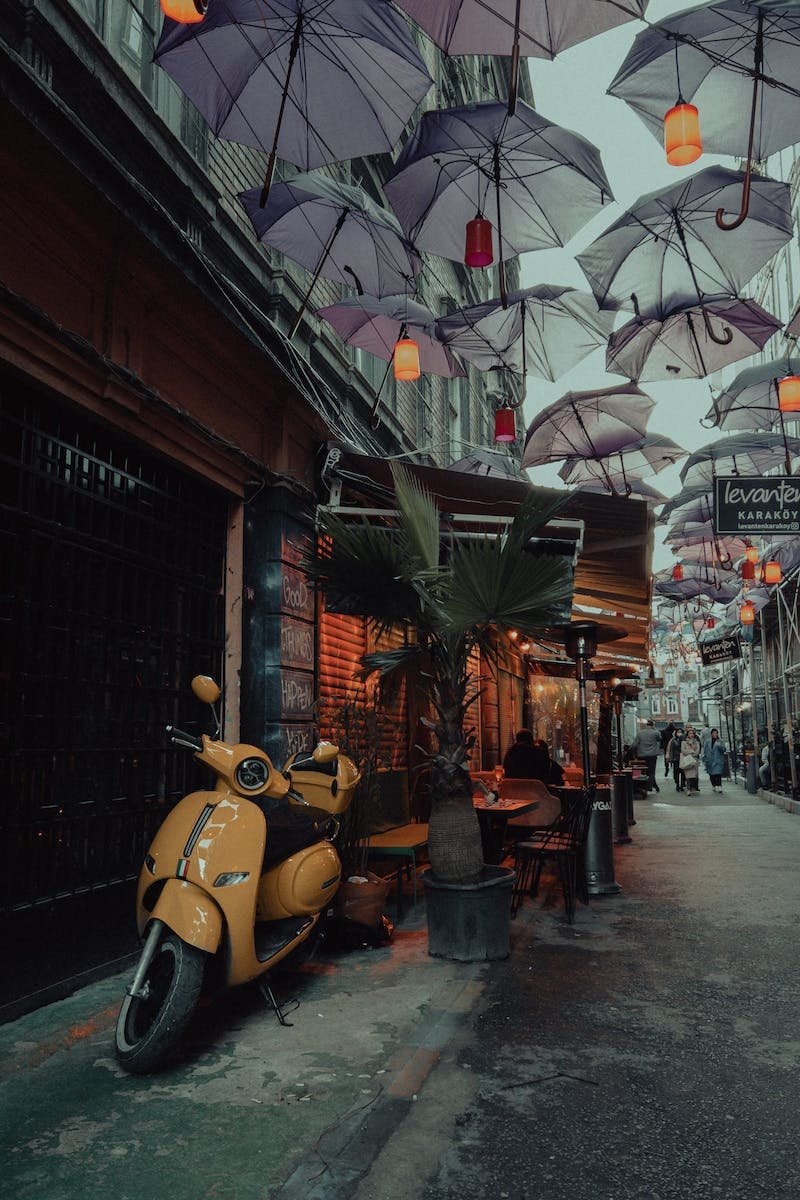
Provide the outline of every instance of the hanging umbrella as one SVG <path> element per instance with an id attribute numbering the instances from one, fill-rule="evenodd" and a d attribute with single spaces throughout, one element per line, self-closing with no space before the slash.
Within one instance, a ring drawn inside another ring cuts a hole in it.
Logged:
<path id="1" fill-rule="evenodd" d="M 492 260 L 501 262 L 525 252 L 564 244 L 613 197 L 596 147 L 579 135 L 558 126 L 520 102 L 513 117 L 500 102 L 486 101 L 465 106 L 425 113 L 403 149 L 384 190 L 407 235 L 417 247 L 456 261 L 464 261 L 466 223 L 487 211 L 494 219 Z"/>
<path id="2" fill-rule="evenodd" d="M 753 178 L 750 220 L 735 235 L 723 233 L 714 220 L 717 208 L 726 206 L 742 184 L 743 173 L 711 166 L 674 185 L 642 197 L 577 257 L 600 307 L 638 307 L 640 312 L 664 310 L 695 301 L 702 307 L 706 297 L 736 296 L 746 283 L 793 234 L 788 185 L 763 177 Z M 703 323 L 710 339 L 720 341 L 703 306 Z M 733 338 L 730 329 L 722 336 L 725 343 Z"/>
<path id="3" fill-rule="evenodd" d="M 705 301 L 702 307 L 695 303 L 680 305 L 657 315 L 639 315 L 613 333 L 609 340 L 606 358 L 606 371 L 622 374 L 640 382 L 647 382 L 705 377 L 727 365 L 757 353 L 782 325 L 781 321 L 768 313 L 751 299 L 723 298 Z M 715 338 L 708 335 L 706 321 L 710 322 Z M 726 329 L 730 330 L 732 337 L 726 341 Z"/>
<path id="4" fill-rule="evenodd" d="M 739 430 L 761 430 L 778 427 L 782 430 L 784 418 L 778 404 L 778 383 L 783 378 L 800 373 L 800 358 L 788 355 L 741 371 L 715 400 L 708 417 L 713 417 L 720 428 Z"/>
<path id="5" fill-rule="evenodd" d="M 694 537 L 684 541 L 680 540 L 672 546 L 673 553 L 681 562 L 701 564 L 718 569 L 727 569 L 729 564 L 744 554 L 749 544 L 743 539 L 734 537 Z"/>
<path id="6" fill-rule="evenodd" d="M 783 438 L 780 434 L 762 433 L 738 433 L 709 444 L 692 454 L 682 468 L 680 476 L 683 485 L 690 486 L 703 483 L 712 487 L 715 476 L 740 475 L 750 475 L 757 476 L 786 464 L 787 473 L 791 474 L 791 463 L 786 461 L 787 457 L 800 455 L 800 438 Z"/>
<path id="7" fill-rule="evenodd" d="M 483 370 L 495 367 L 506 367 L 554 381 L 607 340 L 615 314 L 599 310 L 592 296 L 568 287 L 541 285 L 508 294 L 505 308 L 500 299 L 493 299 L 459 310 L 437 321 L 437 334 L 453 351 Z"/>
<path id="8" fill-rule="evenodd" d="M 211 3 L 201 24 L 183 25 L 166 18 L 154 60 L 172 77 L 218 136 L 269 152 L 264 192 L 268 191 L 277 155 L 303 170 L 354 157 L 391 151 L 432 81 L 405 21 L 389 4 L 366 0 L 229 0 Z"/>
<path id="9" fill-rule="evenodd" d="M 665 504 L 659 516 L 659 522 L 664 523 L 672 516 L 676 515 L 681 519 L 695 518 L 701 520 L 711 519 L 713 512 L 713 502 L 708 484 L 703 483 L 692 487 L 685 487 Z"/>
<path id="10" fill-rule="evenodd" d="M 417 342 L 421 371 L 451 378 L 465 375 L 465 370 L 447 347 L 435 335 L 435 316 L 426 308 L 401 296 L 379 299 L 371 296 L 347 297 L 336 304 L 316 310 L 316 315 L 331 325 L 347 344 L 368 352 L 386 361 L 392 360 L 397 341 L 405 332 Z"/>
<path id="11" fill-rule="evenodd" d="M 712 601 L 724 603 L 733 599 L 739 593 L 740 581 L 731 575 L 723 578 L 697 564 L 685 564 L 682 580 L 674 580 L 670 571 L 659 572 L 654 577 L 654 593 L 679 601 L 683 601 L 706 595 Z"/>
<path id="12" fill-rule="evenodd" d="M 251 221 L 258 240 L 281 251 L 314 274 L 291 331 L 295 332 L 317 279 L 322 277 L 377 297 L 407 293 L 420 266 L 420 259 L 405 238 L 393 214 L 375 203 L 362 191 L 321 174 L 301 174 L 273 186 L 266 207 L 260 207 L 258 188 L 240 194 L 239 199 Z"/>
<path id="13" fill-rule="evenodd" d="M 521 480 L 522 474 L 516 461 L 501 451 L 496 452 L 488 448 L 479 448 L 472 451 L 465 456 L 449 465 L 447 469 L 455 472 L 472 474 L 478 476 Z"/>
<path id="14" fill-rule="evenodd" d="M 522 463 L 522 467 L 533 467 L 577 455 L 600 457 L 614 453 L 645 435 L 647 422 L 655 402 L 632 383 L 603 390 L 569 393 L 537 414 L 528 429 Z"/>
<path id="15" fill-rule="evenodd" d="M 667 497 L 662 493 L 640 479 L 624 480 L 621 475 L 610 475 L 610 485 L 604 478 L 595 478 L 584 480 L 577 486 L 576 490 L 599 493 L 623 495 L 630 499 L 642 500 L 652 506 L 657 506 L 666 501 Z"/>
<path id="16" fill-rule="evenodd" d="M 405 10 L 442 50 L 451 55 L 477 54 L 510 55 L 512 59 L 509 92 L 509 108 L 513 111 L 517 90 L 518 61 L 520 56 L 552 59 L 561 51 L 626 22 L 643 16 L 649 0 L 551 0 L 545 5 L 539 0 L 449 0 L 436 4 L 428 0 L 397 0 L 398 6 Z"/>
<path id="17" fill-rule="evenodd" d="M 800 337 L 800 308 L 798 308 L 791 320 L 786 327 L 786 336 L 794 338 Z"/>
<path id="18" fill-rule="evenodd" d="M 732 222 L 725 218 L 726 205 L 721 205 L 714 219 L 720 229 L 736 229 L 747 217 L 752 164 L 796 142 L 800 111 L 800 12 L 774 6 L 768 13 L 763 5 L 727 0 L 676 13 L 638 34 L 608 91 L 625 100 L 660 140 L 666 114 L 672 106 L 691 104 L 698 109 L 703 149 L 747 159 L 741 197 L 732 211 L 739 213 Z"/>
<path id="19" fill-rule="evenodd" d="M 559 477 L 566 483 L 571 485 L 580 483 L 587 479 L 603 478 L 608 481 L 615 472 L 623 484 L 623 491 L 627 490 L 628 480 L 650 473 L 656 474 L 686 456 L 687 452 L 671 439 L 662 435 L 649 433 L 637 440 L 632 441 L 613 454 L 602 456 L 577 455 L 567 459 L 559 471 Z"/>

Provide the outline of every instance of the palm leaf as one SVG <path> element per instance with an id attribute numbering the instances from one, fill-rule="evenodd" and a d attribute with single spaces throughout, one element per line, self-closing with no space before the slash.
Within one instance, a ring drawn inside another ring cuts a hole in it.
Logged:
<path id="1" fill-rule="evenodd" d="M 489 625 L 533 631 L 568 619 L 573 588 L 573 575 L 562 556 L 523 552 L 510 561 L 504 554 L 504 548 L 488 542 L 458 547 L 451 560 L 452 588 L 445 606 L 453 631 L 464 632 Z"/>
<path id="2" fill-rule="evenodd" d="M 440 522 L 438 509 L 429 491 L 401 466 L 395 464 L 391 468 L 399 512 L 399 522 L 406 545 L 408 559 L 407 568 L 419 580 L 434 580 L 439 573 L 440 555 Z"/>
<path id="3" fill-rule="evenodd" d="M 417 591 L 406 579 L 404 547 L 398 532 L 373 526 L 365 520 L 357 524 L 348 524 L 332 513 L 321 510 L 318 520 L 320 531 L 331 540 L 304 564 L 310 576 L 321 584 L 330 608 L 345 613 L 368 616 L 384 626 L 408 620 L 420 620 L 421 603 Z"/>

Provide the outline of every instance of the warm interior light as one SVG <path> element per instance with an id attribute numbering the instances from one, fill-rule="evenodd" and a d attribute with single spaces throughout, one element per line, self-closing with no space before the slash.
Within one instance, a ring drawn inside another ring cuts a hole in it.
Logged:
<path id="1" fill-rule="evenodd" d="M 715 628 L 716 621 L 713 616 L 709 616 L 706 621 L 706 628 L 710 630 Z"/>
<path id="2" fill-rule="evenodd" d="M 679 582 L 683 580 L 684 576 L 682 564 L 676 563 L 673 568 L 672 573 L 672 577 L 673 581 Z"/>
<path id="3" fill-rule="evenodd" d="M 800 376 L 790 375 L 778 381 L 778 396 L 779 408 L 781 412 L 800 412 Z"/>
<path id="4" fill-rule="evenodd" d="M 745 552 L 745 556 L 746 560 L 754 564 L 758 563 L 759 559 L 759 552 L 756 546 L 748 546 Z"/>
<path id="5" fill-rule="evenodd" d="M 749 558 L 745 557 L 742 561 L 740 571 L 741 579 L 747 582 L 751 582 L 755 580 L 755 565 Z"/>
<path id="6" fill-rule="evenodd" d="M 763 580 L 765 584 L 771 585 L 780 583 L 782 580 L 782 569 L 780 564 L 776 561 L 770 561 L 764 564 L 763 573 Z"/>
<path id="7" fill-rule="evenodd" d="M 509 630 L 509 638 L 512 640 L 516 640 L 519 636 L 518 630 Z"/>
<path id="8" fill-rule="evenodd" d="M 516 427 L 515 414 L 514 410 L 509 407 L 501 407 L 495 411 L 495 441 L 499 443 L 512 442 L 516 440 Z"/>
<path id="9" fill-rule="evenodd" d="M 479 213 L 467 223 L 466 230 L 464 261 L 466 265 L 472 268 L 481 268 L 490 265 L 493 261 L 492 230 L 491 222 Z"/>
<path id="10" fill-rule="evenodd" d="M 420 366 L 418 344 L 410 338 L 400 338 L 396 343 L 394 353 L 394 378 L 399 381 L 413 381 L 419 378 L 421 373 Z"/>
<path id="11" fill-rule="evenodd" d="M 740 608 L 739 613 L 740 620 L 743 625 L 749 625 L 754 623 L 755 619 L 755 612 L 754 605 L 749 601 L 745 601 Z"/>
<path id="12" fill-rule="evenodd" d="M 523 653 L 527 653 L 531 647 L 531 643 L 528 641 L 523 641 L 520 645 L 520 649 Z"/>
<path id="13" fill-rule="evenodd" d="M 679 102 L 666 113 L 664 120 L 664 136 L 666 156 L 669 164 L 675 166 L 685 166 L 695 161 L 702 155 L 702 141 L 700 129 L 698 108 L 691 104 Z"/>
<path id="14" fill-rule="evenodd" d="M 184 23 L 188 24 L 201 22 L 205 17 L 207 6 L 207 0 L 160 0 L 161 7 L 165 16 L 179 23 Z"/>

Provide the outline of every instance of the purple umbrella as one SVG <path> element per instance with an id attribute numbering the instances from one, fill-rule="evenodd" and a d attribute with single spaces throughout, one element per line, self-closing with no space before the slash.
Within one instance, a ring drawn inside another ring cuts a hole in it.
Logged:
<path id="1" fill-rule="evenodd" d="M 522 467 L 533 467 L 573 456 L 600 457 L 614 453 L 645 435 L 647 422 L 655 402 L 632 383 L 597 391 L 569 393 L 537 414 L 528 429 Z"/>
<path id="2" fill-rule="evenodd" d="M 638 478 L 647 473 L 655 474 L 672 465 L 688 453 L 670 438 L 657 434 L 647 434 L 641 438 L 630 442 L 612 454 L 600 456 L 576 456 L 568 458 L 559 471 L 559 477 L 570 485 L 579 484 L 585 480 L 602 478 L 610 483 L 614 477 L 622 483 L 622 491 L 626 492 L 629 479 Z"/>
<path id="3" fill-rule="evenodd" d="M 398 339 L 404 335 L 404 331 L 418 343 L 421 371 L 451 378 L 465 375 L 465 370 L 450 351 L 435 335 L 435 317 L 428 309 L 401 296 L 379 299 L 370 296 L 349 297 L 334 305 L 318 309 L 316 315 L 329 323 L 347 344 L 373 354 L 386 361 L 392 360 Z"/>
<path id="4" fill-rule="evenodd" d="M 505 307 L 500 299 L 493 299 L 459 310 L 437 321 L 437 335 L 454 351 L 483 370 L 495 367 L 506 367 L 552 381 L 556 380 L 606 340 L 614 320 L 614 313 L 600 312 L 592 296 L 568 287 L 540 285 L 507 295 Z"/>
<path id="5" fill-rule="evenodd" d="M 304 170 L 353 157 L 390 151 L 432 81 L 404 20 L 389 4 L 363 0 L 229 0 L 211 3 L 201 24 L 183 25 L 166 18 L 154 59 L 173 78 L 218 136 L 270 152 L 264 191 L 268 191 L 277 154 Z"/>
<path id="6" fill-rule="evenodd" d="M 703 484 L 713 487 L 713 481 L 717 475 L 761 475 L 768 471 L 785 466 L 788 474 L 791 474 L 791 456 L 800 455 L 800 439 L 762 432 L 732 435 L 709 444 L 692 454 L 682 468 L 680 478 L 685 487 Z"/>
<path id="7" fill-rule="evenodd" d="M 608 344 L 605 368 L 612 373 L 619 373 L 641 382 L 705 377 L 727 365 L 757 353 L 783 324 L 752 300 L 733 298 L 707 300 L 702 306 L 693 302 L 682 304 L 662 313 L 637 316 L 612 334 Z M 710 323 L 714 336 L 709 336 L 705 321 Z M 731 339 L 726 341 L 726 329 L 732 333 Z"/>

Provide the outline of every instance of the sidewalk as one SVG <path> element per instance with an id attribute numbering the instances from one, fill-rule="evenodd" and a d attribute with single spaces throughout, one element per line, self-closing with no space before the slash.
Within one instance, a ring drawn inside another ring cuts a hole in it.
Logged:
<path id="1" fill-rule="evenodd" d="M 512 927 L 512 954 L 502 964 L 453 964 L 428 958 L 422 906 L 402 923 L 392 946 L 329 956 L 276 983 L 279 997 L 300 999 L 289 1029 L 280 1028 L 253 988 L 200 1013 L 181 1061 L 160 1076 L 137 1080 L 117 1070 L 111 1048 L 114 1013 L 127 977 L 104 981 L 0 1029 L 1 1164 L 6 1192 L 18 1200 L 383 1200 L 473 1200 L 546 1196 L 548 1200 L 797 1200 L 800 1181 L 794 1135 L 800 1040 L 796 1034 L 796 926 L 799 896 L 800 820 L 733 785 L 714 797 L 705 778 L 700 797 L 688 799 L 660 780 L 661 793 L 638 804 L 632 844 L 616 848 L 617 896 L 596 898 L 567 926 L 557 886 L 524 905 Z"/>

